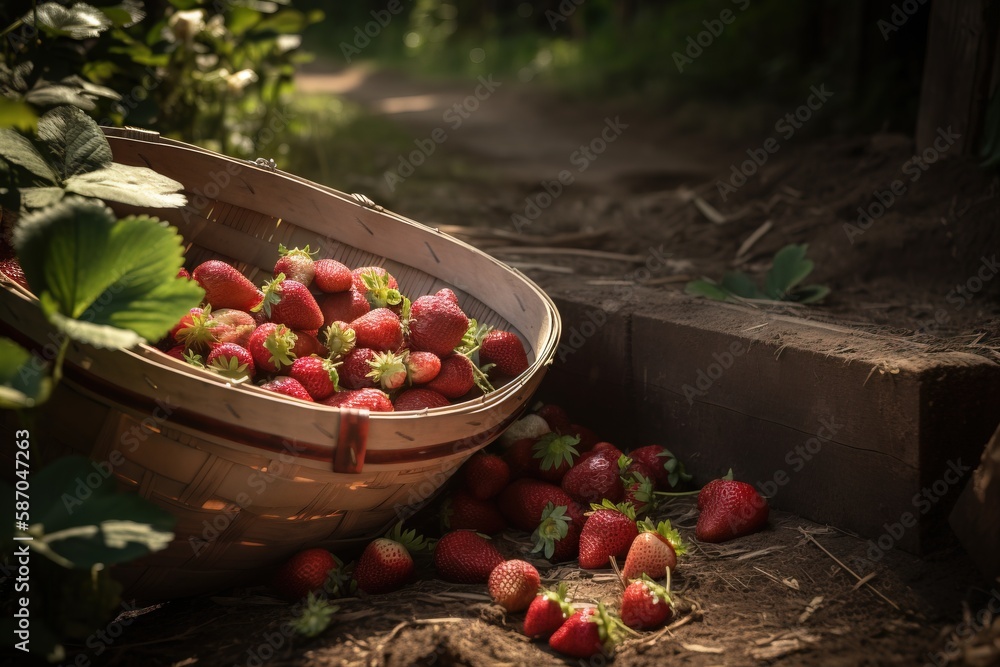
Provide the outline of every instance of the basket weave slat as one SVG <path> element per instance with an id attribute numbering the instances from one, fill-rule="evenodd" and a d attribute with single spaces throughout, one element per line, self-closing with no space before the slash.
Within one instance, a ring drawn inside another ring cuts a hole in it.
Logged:
<path id="1" fill-rule="evenodd" d="M 561 324 L 551 300 L 521 274 L 462 242 L 345 193 L 144 132 L 106 129 L 117 162 L 149 167 L 182 183 L 189 200 L 187 208 L 147 211 L 115 205 L 118 214 L 153 213 L 176 226 L 185 239 L 188 268 L 212 258 L 231 262 L 257 284 L 270 277 L 279 244 L 313 248 L 351 267 L 381 265 L 396 277 L 403 293 L 414 297 L 447 287 L 454 290 L 464 311 L 479 322 L 517 333 L 527 348 L 531 368 L 493 393 L 430 411 L 355 415 L 368 424 L 366 442 L 340 443 L 342 411 L 285 397 L 194 368 L 145 345 L 116 353 L 73 344 L 67 353 L 64 379 L 51 402 L 66 419 L 52 419 L 37 439 L 52 453 L 79 452 L 99 462 L 113 461 L 117 481 L 173 513 L 176 518 L 175 539 L 161 552 L 114 569 L 129 595 L 147 601 L 205 592 L 243 581 L 259 581 L 261 573 L 300 549 L 316 545 L 338 550 L 361 546 L 435 495 L 470 454 L 488 444 L 525 409 L 554 354 Z M 52 332 L 31 294 L 8 281 L 0 285 L 0 333 L 40 351 Z M 339 472 L 338 451 L 364 457 L 356 472 Z"/>

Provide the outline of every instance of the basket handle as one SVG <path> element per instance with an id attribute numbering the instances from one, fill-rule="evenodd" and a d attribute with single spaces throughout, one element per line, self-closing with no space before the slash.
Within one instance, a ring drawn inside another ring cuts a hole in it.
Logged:
<path id="1" fill-rule="evenodd" d="M 339 430 L 336 448 L 333 459 L 333 471 L 337 473 L 358 474 L 362 472 L 367 444 L 367 440 L 369 428 L 369 410 L 361 409 L 341 408 Z"/>

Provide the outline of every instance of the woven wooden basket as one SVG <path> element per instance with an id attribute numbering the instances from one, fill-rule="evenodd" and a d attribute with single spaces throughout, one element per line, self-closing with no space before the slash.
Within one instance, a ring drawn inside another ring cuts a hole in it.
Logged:
<path id="1" fill-rule="evenodd" d="M 309 245 L 349 266 L 383 265 L 397 280 L 403 293 L 414 297 L 450 286 L 470 318 L 519 334 L 529 351 L 530 369 L 488 396 L 423 412 L 373 413 L 308 404 L 247 385 L 238 386 L 214 373 L 197 370 L 146 345 L 118 353 L 71 344 L 61 387 L 50 403 L 55 417 L 45 419 L 43 449 L 79 452 L 111 465 L 119 481 L 177 516 L 176 537 L 167 549 L 115 571 L 130 596 L 150 601 L 206 592 L 246 581 L 303 547 L 318 545 L 337 550 L 367 542 L 430 497 L 472 453 L 490 443 L 522 412 L 553 359 L 561 324 L 552 300 L 523 275 L 478 250 L 440 232 L 382 209 L 363 196 L 347 195 L 259 164 L 233 159 L 142 131 L 106 129 L 116 162 L 147 167 L 182 182 L 190 203 L 183 209 L 150 211 L 176 226 L 187 240 L 186 263 L 190 268 L 212 257 L 231 262 L 258 284 L 271 274 L 279 242 L 289 247 Z M 0 333 L 42 351 L 52 335 L 31 294 L 6 281 L 0 290 Z M 120 215 L 136 211 L 115 207 Z"/>

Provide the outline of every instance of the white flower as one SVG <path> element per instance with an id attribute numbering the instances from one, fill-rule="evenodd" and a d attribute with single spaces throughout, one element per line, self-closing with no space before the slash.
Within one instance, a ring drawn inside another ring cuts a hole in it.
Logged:
<path id="1" fill-rule="evenodd" d="M 179 11 L 175 12 L 169 19 L 167 25 L 168 36 L 173 41 L 191 42 L 206 27 L 204 10 L 200 10 Z"/>
<path id="2" fill-rule="evenodd" d="M 258 80 L 258 75 L 252 70 L 248 69 L 244 69 L 232 74 L 224 74 L 228 89 L 230 93 L 237 94 L 250 84 Z"/>

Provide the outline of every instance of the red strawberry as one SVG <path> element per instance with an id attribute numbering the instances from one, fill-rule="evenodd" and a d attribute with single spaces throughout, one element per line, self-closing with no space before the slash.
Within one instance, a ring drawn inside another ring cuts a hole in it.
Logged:
<path id="1" fill-rule="evenodd" d="M 206 366 L 224 376 L 233 379 L 248 378 L 252 380 L 255 375 L 255 365 L 251 353 L 245 348 L 234 343 L 224 343 L 213 348 L 207 357 Z"/>
<path id="2" fill-rule="evenodd" d="M 510 478 L 510 471 L 506 462 L 499 456 L 481 451 L 470 458 L 462 467 L 462 478 L 465 487 L 474 498 L 485 500 L 498 495 L 508 483 Z"/>
<path id="3" fill-rule="evenodd" d="M 529 365 L 528 359 L 523 344 L 516 334 L 508 331 L 494 330 L 486 334 L 482 341 L 479 352 L 479 358 L 482 365 L 495 364 L 494 370 L 501 375 L 509 377 L 516 377 L 526 370 Z"/>
<path id="4" fill-rule="evenodd" d="M 447 398 L 432 390 L 417 388 L 409 389 L 399 394 L 394 401 L 395 411 L 413 410 L 421 410 L 447 406 L 451 404 Z"/>
<path id="5" fill-rule="evenodd" d="M 601 441 L 600 437 L 592 430 L 586 427 L 576 424 L 571 424 L 567 432 L 569 434 L 575 435 L 580 438 L 580 442 L 577 448 L 582 453 L 591 451 L 595 445 Z"/>
<path id="6" fill-rule="evenodd" d="M 203 327 L 208 318 L 204 316 L 205 310 L 200 307 L 195 307 L 190 309 L 188 314 L 184 315 L 171 329 L 168 334 L 168 337 L 188 347 L 187 340 L 190 334 L 187 332 L 199 321 Z M 178 332 L 185 331 L 183 339 L 178 339 Z M 214 336 L 210 340 L 214 341 Z M 206 343 L 210 341 L 205 340 Z"/>
<path id="7" fill-rule="evenodd" d="M 595 608 L 589 608 L 579 611 L 568 619 L 552 635 L 549 640 L 549 647 L 568 656 L 579 658 L 588 658 L 603 652 L 610 653 L 621 636 L 621 621 L 610 616 L 602 604 Z"/>
<path id="8" fill-rule="evenodd" d="M 244 311 L 226 308 L 211 311 L 212 320 L 222 325 L 216 335 L 219 342 L 231 342 L 245 347 L 252 332 L 258 325 L 252 315 Z"/>
<path id="9" fill-rule="evenodd" d="M 328 325 L 323 331 L 323 338 L 327 349 L 331 358 L 336 359 L 346 356 L 356 346 L 356 336 L 354 332 L 346 322 L 335 321 Z"/>
<path id="10" fill-rule="evenodd" d="M 663 578 L 666 574 L 666 568 L 672 570 L 676 567 L 678 554 L 685 554 L 687 549 L 678 532 L 672 528 L 669 521 L 662 521 L 655 527 L 650 519 L 637 524 L 640 532 L 631 545 L 622 572 L 623 579 L 627 581 L 645 575 L 655 579 Z"/>
<path id="11" fill-rule="evenodd" d="M 324 323 L 324 315 L 308 287 L 297 281 L 285 278 L 284 274 L 279 273 L 274 279 L 266 283 L 263 290 L 264 298 L 257 310 L 261 310 L 270 321 L 283 324 L 293 329 L 308 330 L 318 330 Z"/>
<path id="12" fill-rule="evenodd" d="M 424 386 L 452 399 L 457 399 L 470 392 L 475 385 L 475 368 L 473 362 L 467 357 L 461 354 L 453 353 L 441 360 L 441 369 L 437 376 Z"/>
<path id="13" fill-rule="evenodd" d="M 488 535 L 492 535 L 500 532 L 506 528 L 506 522 L 493 501 L 489 500 L 480 500 L 461 490 L 457 490 L 442 508 L 442 523 L 446 529 L 456 530 L 463 529 L 470 529 Z"/>
<path id="14" fill-rule="evenodd" d="M 627 586 L 623 594 L 620 613 L 622 621 L 630 628 L 638 630 L 659 628 L 672 618 L 673 614 L 672 601 L 668 590 L 644 575 L 641 579 L 634 581 Z"/>
<path id="15" fill-rule="evenodd" d="M 456 295 L 451 289 L 447 288 L 442 288 L 437 292 L 433 295 L 435 296 L 444 298 L 450 301 L 457 306 L 459 303 L 458 299 Z"/>
<path id="16" fill-rule="evenodd" d="M 503 457 L 509 468 L 511 477 L 515 479 L 523 477 L 536 476 L 538 469 L 537 463 L 534 457 L 534 446 L 540 438 L 528 437 L 516 440 L 507 447 Z"/>
<path id="17" fill-rule="evenodd" d="M 353 288 L 364 295 L 366 299 L 373 309 L 400 306 L 403 298 L 398 289 L 397 281 L 384 269 L 380 267 L 362 267 L 352 271 L 353 281 Z"/>
<path id="18" fill-rule="evenodd" d="M 411 552 L 425 550 L 430 544 L 413 530 L 403 531 L 401 523 L 397 523 L 393 530 L 385 536 L 369 543 L 362 554 L 354 571 L 354 578 L 359 589 L 369 594 L 387 593 L 399 589 L 413 576 L 414 564 Z"/>
<path id="19" fill-rule="evenodd" d="M 323 589 L 331 571 L 339 569 L 342 565 L 340 561 L 327 550 L 320 548 L 311 548 L 297 553 L 284 563 L 276 572 L 270 583 L 272 590 L 283 598 L 292 601 L 302 599 L 309 593 Z"/>
<path id="20" fill-rule="evenodd" d="M 328 349 L 322 344 L 314 333 L 300 330 L 296 330 L 293 332 L 296 337 L 292 350 L 292 354 L 296 357 L 305 357 L 314 355 L 325 357 L 328 353 Z"/>
<path id="21" fill-rule="evenodd" d="M 408 323 L 409 339 L 414 350 L 432 352 L 444 359 L 462 340 L 469 328 L 469 319 L 460 308 L 447 297 L 437 296 L 421 296 L 411 303 Z"/>
<path id="22" fill-rule="evenodd" d="M 521 478 L 510 483 L 498 496 L 498 505 L 501 512 L 512 526 L 528 532 L 534 531 L 540 523 L 543 511 L 550 502 L 555 506 L 568 506 L 573 500 L 558 486 L 530 478 Z"/>
<path id="23" fill-rule="evenodd" d="M 690 480 L 691 476 L 687 473 L 684 467 L 670 451 L 659 445 L 650 445 L 630 451 L 629 456 L 634 462 L 643 464 L 653 473 L 655 482 L 658 487 L 663 489 L 676 487 L 679 483 Z"/>
<path id="24" fill-rule="evenodd" d="M 370 376 L 372 369 L 371 362 L 377 356 L 377 352 L 368 348 L 357 347 L 345 356 L 338 370 L 341 384 L 348 389 L 374 388 L 377 384 Z"/>
<path id="25" fill-rule="evenodd" d="M 627 485 L 625 489 L 624 501 L 633 505 L 637 513 L 641 513 L 655 506 L 655 488 L 650 477 L 648 477 L 639 472 L 632 470 L 623 481 Z"/>
<path id="26" fill-rule="evenodd" d="M 434 552 L 434 565 L 443 579 L 458 583 L 486 583 L 492 570 L 505 560 L 489 540 L 471 531 L 457 530 L 448 533 L 440 538 Z"/>
<path id="27" fill-rule="evenodd" d="M 398 315 L 386 308 L 376 308 L 349 323 L 350 327 L 355 331 L 357 347 L 366 347 L 379 351 L 387 351 L 399 349 L 403 341 L 401 323 Z"/>
<path id="28" fill-rule="evenodd" d="M 184 360 L 186 350 L 184 346 L 180 344 L 178 344 L 169 348 L 165 353 L 169 356 L 173 357 L 180 360 Z"/>
<path id="29" fill-rule="evenodd" d="M 393 405 L 388 396 L 382 391 L 371 388 L 340 391 L 321 401 L 324 406 L 360 409 L 366 409 L 372 412 L 390 412 L 394 411 Z"/>
<path id="30" fill-rule="evenodd" d="M 439 374 L 441 367 L 441 361 L 439 357 L 431 352 L 410 351 L 406 359 L 406 364 L 409 381 L 413 384 L 423 384 L 431 381 Z"/>
<path id="31" fill-rule="evenodd" d="M 629 504 L 616 505 L 606 500 L 601 505 L 593 504 L 594 511 L 587 520 L 581 532 L 579 560 L 580 567 L 586 569 L 608 568 L 610 557 L 622 558 L 626 556 L 631 545 L 638 533 L 635 521 L 634 510 Z"/>
<path id="32" fill-rule="evenodd" d="M 314 284 L 320 290 L 327 293 L 336 293 L 345 292 L 351 289 L 353 285 L 353 277 L 349 268 L 338 261 L 331 259 L 321 259 L 315 261 L 313 265 L 314 271 Z"/>
<path id="33" fill-rule="evenodd" d="M 526 561 L 514 559 L 506 561 L 496 566 L 489 576 L 488 587 L 490 594 L 494 601 L 509 612 L 519 612 L 527 609 L 537 594 L 540 584 L 540 578 L 537 569 Z"/>
<path id="34" fill-rule="evenodd" d="M 621 501 L 624 497 L 624 487 L 620 477 L 617 462 L 613 462 L 601 454 L 597 454 L 582 459 L 566 473 L 562 480 L 562 488 L 572 499 L 585 503 L 598 503 L 605 499 L 615 502 Z"/>
<path id="35" fill-rule="evenodd" d="M 334 322 L 350 322 L 370 311 L 371 307 L 363 293 L 352 289 L 347 291 L 322 295 L 318 302 L 321 311 L 323 315 L 324 325 L 328 326 Z"/>
<path id="36" fill-rule="evenodd" d="M 756 532 L 767 523 L 769 507 L 766 501 L 752 485 L 744 482 L 720 479 L 720 483 L 710 489 L 703 503 L 700 499 L 700 495 L 705 493 L 705 489 L 699 494 L 699 503 L 702 507 L 696 526 L 696 539 L 706 542 L 721 542 Z"/>
<path id="37" fill-rule="evenodd" d="M 10 257 L 0 261 L 0 273 L 25 289 L 30 289 L 26 278 L 22 268 L 16 258 Z"/>
<path id="38" fill-rule="evenodd" d="M 370 369 L 368 376 L 380 387 L 385 390 L 397 389 L 404 385 L 408 376 L 403 355 L 388 351 L 386 352 L 379 352 L 369 361 Z"/>
<path id="39" fill-rule="evenodd" d="M 206 292 L 205 300 L 215 308 L 233 308 L 245 311 L 249 311 L 262 302 L 263 295 L 254 284 L 235 268 L 225 262 L 218 260 L 210 260 L 201 264 L 193 270 L 192 276 Z"/>
<path id="40" fill-rule="evenodd" d="M 569 435 L 563 436 L 555 432 L 551 432 L 538 439 L 532 447 L 532 456 L 534 460 L 533 475 L 541 479 L 558 485 L 570 469 L 579 455 L 575 446 L 578 442 L 577 437 Z"/>
<path id="41" fill-rule="evenodd" d="M 532 539 L 534 546 L 532 553 L 541 553 L 552 562 L 561 562 L 577 558 L 579 549 L 579 539 L 582 526 L 586 519 L 576 503 L 572 503 L 568 506 L 555 506 L 549 503 L 542 512 L 540 521 L 538 526 L 532 534 Z"/>
<path id="42" fill-rule="evenodd" d="M 275 277 L 282 273 L 287 278 L 308 286 L 312 283 L 315 274 L 314 261 L 312 256 L 316 252 L 311 252 L 308 245 L 303 249 L 295 248 L 290 250 L 283 245 L 279 243 L 279 252 L 280 256 L 275 265 L 273 273 Z"/>
<path id="43" fill-rule="evenodd" d="M 294 356 L 293 350 L 297 337 L 289 328 L 284 325 L 272 323 L 265 323 L 256 328 L 249 338 L 247 348 L 253 357 L 257 370 L 269 373 L 278 373 L 283 367 L 292 365 Z"/>
<path id="44" fill-rule="evenodd" d="M 305 357 L 299 357 L 294 360 L 289 373 L 291 377 L 299 381 L 313 399 L 319 401 L 329 396 L 339 389 L 339 375 L 335 365 L 331 360 L 316 356 L 309 356 Z"/>
<path id="45" fill-rule="evenodd" d="M 733 480 L 733 472 L 730 468 L 726 475 L 721 478 L 709 481 L 698 493 L 697 500 L 697 506 L 699 510 L 704 509 L 706 505 L 712 501 L 724 482 Z"/>
<path id="46" fill-rule="evenodd" d="M 601 441 L 593 445 L 590 450 L 583 454 L 578 462 L 579 463 L 593 455 L 601 455 L 617 466 L 617 463 L 623 454 L 620 449 L 610 443 Z"/>
<path id="47" fill-rule="evenodd" d="M 178 271 L 176 278 L 181 278 L 185 279 L 190 280 L 192 279 L 191 275 L 185 267 L 181 267 Z"/>
<path id="48" fill-rule="evenodd" d="M 279 376 L 261 385 L 261 388 L 277 393 L 310 402 L 314 402 L 314 400 L 300 382 L 293 378 L 286 376 Z"/>
<path id="49" fill-rule="evenodd" d="M 571 434 L 571 424 L 569 416 L 563 408 L 554 404 L 545 404 L 534 413 L 543 418 L 548 424 L 551 430 L 564 434 Z"/>
<path id="50" fill-rule="evenodd" d="M 557 591 L 543 589 L 532 601 L 527 610 L 523 626 L 523 633 L 528 637 L 534 639 L 547 639 L 571 616 L 575 613 L 573 608 L 567 600 L 567 586 L 565 582 L 560 582 Z"/>

